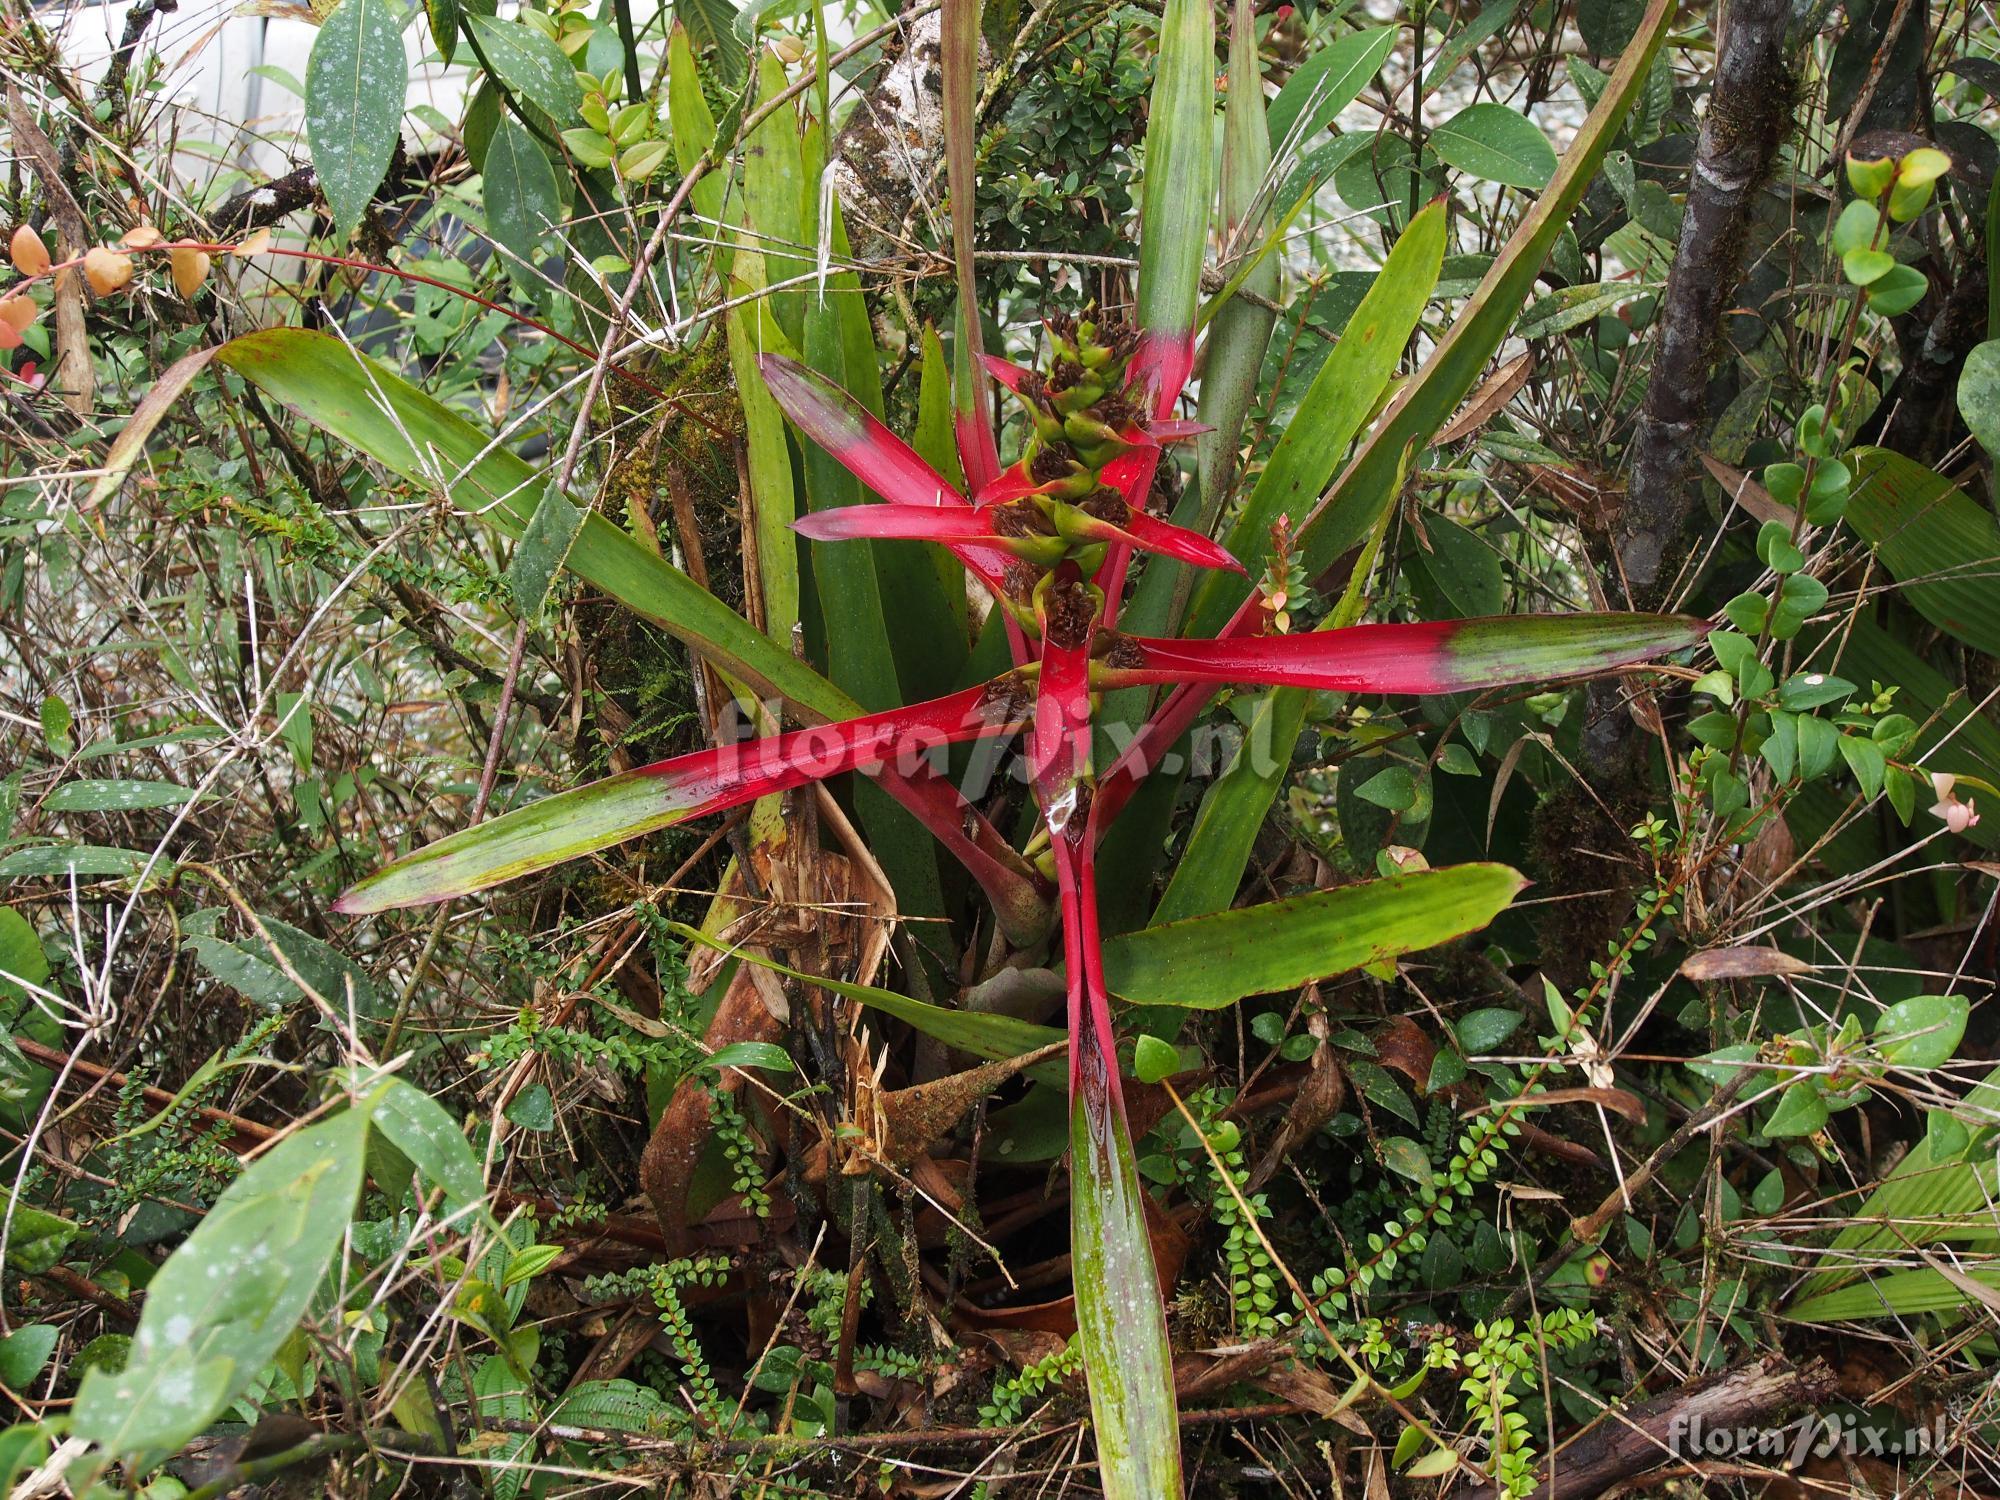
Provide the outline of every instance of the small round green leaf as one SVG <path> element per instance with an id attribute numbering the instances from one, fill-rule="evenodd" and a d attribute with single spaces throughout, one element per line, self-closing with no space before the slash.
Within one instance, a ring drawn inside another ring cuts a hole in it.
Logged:
<path id="1" fill-rule="evenodd" d="M 1170 1043 L 1152 1034 L 1141 1034 L 1135 1043 L 1134 1072 L 1141 1082 L 1149 1084 L 1158 1083 L 1182 1070 L 1178 1050 Z"/>

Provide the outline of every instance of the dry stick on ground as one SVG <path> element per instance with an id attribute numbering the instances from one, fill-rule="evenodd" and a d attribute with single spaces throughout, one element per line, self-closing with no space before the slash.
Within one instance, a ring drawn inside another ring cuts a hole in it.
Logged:
<path id="1" fill-rule="evenodd" d="M 1555 1456 L 1532 1492 L 1536 1500 L 1576 1500 L 1599 1495 L 1622 1479 L 1688 1457 L 1689 1434 L 1698 1431 L 1760 1430 L 1785 1409 L 1819 1402 L 1836 1388 L 1831 1371 L 1817 1359 L 1797 1368 L 1776 1354 L 1694 1383 L 1621 1412 L 1611 1412 Z M 1492 1485 L 1453 1493 L 1452 1500 L 1498 1500 Z"/>
<path id="2" fill-rule="evenodd" d="M 1677 247 L 1660 306 L 1659 331 L 1646 397 L 1632 441 L 1628 497 L 1614 529 L 1609 588 L 1630 598 L 1634 608 L 1658 607 L 1693 509 L 1695 468 L 1708 416 L 1707 391 L 1723 318 L 1735 298 L 1750 212 L 1790 122 L 1795 87 L 1784 49 L 1789 0 L 1722 0 L 1715 80 L 1701 128 Z M 1634 727 L 1621 705 L 1594 687 L 1583 758 L 1595 770 L 1619 766 L 1634 740 Z"/>

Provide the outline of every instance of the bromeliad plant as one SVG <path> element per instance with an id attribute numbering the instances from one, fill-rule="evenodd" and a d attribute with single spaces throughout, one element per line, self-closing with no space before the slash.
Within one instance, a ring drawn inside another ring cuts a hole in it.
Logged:
<path id="1" fill-rule="evenodd" d="M 745 391 L 746 413 L 767 394 L 809 442 L 807 491 L 824 454 L 880 500 L 822 504 L 794 523 L 826 553 L 860 539 L 921 540 L 944 546 L 993 601 L 1014 661 L 990 680 L 904 707 L 861 706 L 598 514 L 570 521 L 566 566 L 684 637 L 746 692 L 765 691 L 806 726 L 660 763 L 538 801 L 401 858 L 350 889 L 340 908 L 358 914 L 461 896 L 667 826 L 854 771 L 891 793 L 968 866 L 1017 947 L 1045 945 L 1054 885 L 1068 992 L 1073 1256 L 1077 1316 L 1106 1494 L 1126 1500 L 1179 1495 L 1181 1482 L 1171 1353 L 1126 1112 L 1098 900 L 1099 851 L 1136 790 L 1224 685 L 1274 688 L 1272 717 L 1297 737 L 1305 692 L 1440 695 L 1611 670 L 1694 644 L 1706 625 L 1674 617 L 1610 614 L 1356 625 L 1367 565 L 1327 628 L 1291 635 L 1284 601 L 1248 582 L 1274 553 L 1316 572 L 1379 528 L 1412 463 L 1491 358 L 1652 63 L 1672 7 L 1657 0 L 1567 160 L 1427 364 L 1385 410 L 1381 399 L 1434 287 L 1445 244 L 1445 204 L 1415 215 L 1221 543 L 1209 536 L 1221 496 L 1169 521 L 1154 505 L 1167 445 L 1200 436 L 1206 456 L 1235 446 L 1270 319 L 1213 321 L 1201 402 L 1220 432 L 1175 417 L 1195 364 L 1212 181 L 1213 21 L 1207 0 L 1167 0 L 1144 156 L 1148 171 L 1134 320 L 1106 313 L 1050 321 L 1045 360 L 1032 370 L 982 356 L 971 306 L 969 175 L 977 0 L 947 0 L 943 59 L 961 316 L 954 407 L 961 489 L 842 388 L 860 378 L 806 311 L 802 361 L 770 351 L 786 318 L 731 321 L 732 356 L 763 388 Z M 220 360 L 302 412 L 535 544 L 551 512 L 575 514 L 560 491 L 445 409 L 329 338 L 276 329 L 234 341 Z M 1237 4 L 1223 187 L 1235 286 L 1257 269 L 1272 172 L 1248 3 Z M 947 782 L 944 746 L 1021 738 L 1039 819 L 1034 839 L 1016 849 Z M 1214 858 L 1213 901 L 1184 895 L 1176 916 L 1226 907 L 1279 773 L 1245 764 L 1218 784 L 1200 855 Z M 1156 686 L 1168 689 L 1107 768 L 1095 764 L 1097 731 Z M 1024 413 L 1022 450 L 1004 468 L 984 392 L 996 379 Z M 676 140 L 699 115 L 699 99 L 682 90 Z M 1166 635 L 1184 605 L 1191 634 Z M 1359 440 L 1352 462 L 1328 490 L 1343 453 Z M 1374 957 L 1402 951 L 1384 934 Z"/>

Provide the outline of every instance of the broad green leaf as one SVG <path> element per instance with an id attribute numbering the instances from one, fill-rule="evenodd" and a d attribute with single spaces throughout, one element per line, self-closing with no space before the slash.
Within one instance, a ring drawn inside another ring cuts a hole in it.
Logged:
<path id="1" fill-rule="evenodd" d="M 2000 533 L 1992 515 L 1932 469 L 1884 449 L 1866 447 L 1856 455 L 1856 477 L 1845 519 L 1870 543 L 1913 607 L 1933 624 L 1982 651 L 2000 656 Z"/>
<path id="2" fill-rule="evenodd" d="M 1426 620 L 1496 616 L 1502 612 L 1505 596 L 1504 576 L 1499 555 L 1485 539 L 1445 516 L 1426 516 L 1422 523 L 1422 539 L 1409 544 L 1406 555 L 1412 578 Z"/>
<path id="3" fill-rule="evenodd" d="M 1959 411 L 1969 429 L 1990 457 L 2000 456 L 2000 340 L 1990 339 L 1974 347 L 1966 357 L 1957 385 L 1956 398 Z"/>
<path id="4" fill-rule="evenodd" d="M 1539 300 L 1525 311 L 1515 329 L 1515 336 L 1523 340 L 1547 338 L 1593 322 L 1656 288 L 1645 282 L 1617 282 L 1563 287 Z"/>
<path id="5" fill-rule="evenodd" d="M 494 72 L 513 94 L 541 110 L 558 129 L 577 125 L 583 94 L 573 63 L 556 43 L 525 22 L 500 20 L 493 16 L 475 15 L 468 22 Z"/>
<path id="6" fill-rule="evenodd" d="M 1313 695 L 1306 690 L 1279 688 L 1259 694 L 1241 726 L 1243 739 L 1227 770 L 1205 792 L 1190 833 L 1185 856 L 1176 863 L 1170 880 L 1152 917 L 1153 924 L 1166 924 L 1223 910 L 1233 901 L 1258 833 L 1281 786 L 1290 773 L 1292 751 L 1301 732 Z"/>
<path id="7" fill-rule="evenodd" d="M 301 998 L 296 986 L 265 957 L 253 954 L 238 944 L 206 934 L 194 933 L 183 939 L 183 950 L 193 954 L 204 970 L 253 1003 L 272 1011 L 280 1010 Z"/>
<path id="8" fill-rule="evenodd" d="M 1557 155 L 1540 128 L 1520 112 L 1494 102 L 1477 102 L 1467 106 L 1429 134 L 1427 144 L 1443 162 L 1481 179 L 1529 190 L 1546 187 L 1557 169 Z"/>
<path id="9" fill-rule="evenodd" d="M 43 803 L 45 810 L 56 812 L 119 812 L 177 807 L 195 799 L 196 789 L 162 782 L 127 780 L 87 780 L 66 783 L 54 789 Z"/>
<path id="10" fill-rule="evenodd" d="M 53 1325 L 36 1323 L 21 1326 L 0 1340 L 0 1383 L 17 1393 L 27 1393 L 45 1368 L 60 1336 L 60 1330 Z"/>
<path id="11" fill-rule="evenodd" d="M 146 867 L 150 856 L 144 852 L 112 847 L 84 845 L 46 845 L 18 849 L 0 857 L 0 881 L 56 878 L 135 877 Z M 173 871 L 173 860 L 162 858 L 153 864 L 153 879 Z"/>
<path id="12" fill-rule="evenodd" d="M 1072 1100 L 1070 1141 L 1072 1257 L 1078 1344 L 1086 1366 L 1101 1487 L 1108 1500 L 1178 1500 L 1182 1493 L 1179 1431 L 1172 1358 L 1140 1180 L 1124 1111 L 1097 1074 L 1086 1073 Z"/>
<path id="13" fill-rule="evenodd" d="M 755 295 L 771 284 L 774 263 L 761 248 L 770 239 L 797 239 L 800 204 L 798 170 L 796 118 L 781 110 L 752 133 L 745 152 L 745 190 L 738 209 L 746 226 L 729 261 L 728 289 L 733 306 L 726 323 L 731 368 L 744 411 L 747 469 L 752 510 L 750 521 L 765 629 L 778 639 L 789 639 L 800 618 L 799 548 L 792 529 L 800 505 L 784 417 L 756 366 L 760 354 L 796 354 L 799 334 L 796 299 Z M 684 172 L 699 158 L 699 148 L 682 142 L 685 135 L 712 142 L 717 131 L 695 74 L 686 30 L 676 25 L 671 51 L 673 126 Z M 695 189 L 711 188 L 710 215 L 720 211 L 721 180 L 711 176 Z M 782 330 L 776 313 L 781 301 L 793 318 L 791 334 Z M 797 261 L 779 256 L 777 264 L 795 268 Z"/>
<path id="14" fill-rule="evenodd" d="M 1141 1083 L 1157 1083 L 1176 1074 L 1181 1066 L 1179 1051 L 1173 1044 L 1151 1034 L 1142 1034 L 1136 1038 L 1134 1056 L 1134 1073 Z"/>
<path id="15" fill-rule="evenodd" d="M 1115 937 L 1104 944 L 1104 971 L 1110 990 L 1130 1003 L 1214 1009 L 1251 995 L 1289 991 L 1308 983 L 1433 946 L 1484 927 L 1526 884 L 1518 872 L 1499 864 L 1469 864 L 1387 878 L 1182 920 Z"/>
<path id="16" fill-rule="evenodd" d="M 41 1275 L 61 1262 L 70 1246 L 82 1232 L 79 1225 L 52 1213 L 17 1202 L 13 1210 L 11 1230 L 6 1246 L 6 1265 L 29 1275 Z"/>
<path id="17" fill-rule="evenodd" d="M 1578 0 L 1576 11 L 1577 27 L 1586 45 L 1594 56 L 1606 57 L 1618 55 L 1629 44 L 1639 24 L 1644 8 L 1642 0 Z"/>
<path id="18" fill-rule="evenodd" d="M 305 76 L 305 126 L 314 168 L 342 239 L 352 233 L 386 175 L 395 151 L 410 76 L 401 35 L 405 15 L 398 0 L 340 0 L 314 38 Z"/>
<path id="19" fill-rule="evenodd" d="M 285 969 L 287 965 L 328 1004 L 344 1015 L 350 1006 L 364 1017 L 379 1013 L 380 997 L 366 970 L 330 945 L 277 919 L 260 916 L 265 934 L 249 931 L 236 941 L 225 940 L 206 932 L 189 932 L 183 944 L 209 971 L 257 1003 L 278 1010 L 306 998 Z"/>
<path id="20" fill-rule="evenodd" d="M 760 354 L 791 352 L 773 313 L 771 299 L 758 297 L 729 311 L 726 326 L 730 363 L 744 412 L 746 462 L 752 511 L 749 530 L 754 535 L 764 628 L 774 636 L 788 637 L 800 619 L 799 549 L 792 527 L 798 508 L 794 470 L 784 416 L 755 363 Z M 767 284 L 765 258 L 753 250 L 738 250 L 733 257 L 728 284 L 732 298 L 748 296 Z"/>
<path id="21" fill-rule="evenodd" d="M 1813 1134 L 1825 1125 L 1829 1117 L 1829 1108 L 1817 1080 L 1806 1078 L 1788 1085 L 1780 1096 L 1776 1107 L 1762 1127 L 1765 1135 L 1774 1138 L 1786 1138 Z"/>
<path id="22" fill-rule="evenodd" d="M 780 106 L 748 135 L 743 152 L 742 199 L 750 234 L 742 242 L 762 255 L 767 283 L 776 289 L 767 296 L 779 326 L 793 346 L 803 346 L 807 288 L 794 283 L 813 268 L 805 249 L 812 241 L 813 223 L 806 217 L 810 201 L 796 104 Z M 758 69 L 760 102 L 770 100 L 788 87 L 784 67 L 768 48 L 760 50 Z"/>
<path id="23" fill-rule="evenodd" d="M 225 1191 L 208 1214 L 151 1279 L 127 1364 L 116 1375 L 95 1368 L 85 1376 L 73 1412 L 73 1431 L 118 1457 L 171 1453 L 213 1421 L 274 1357 L 305 1311 L 345 1237 L 361 1185 L 369 1116 L 359 1107 L 296 1132 L 266 1153 Z"/>
<path id="24" fill-rule="evenodd" d="M 447 1211 L 456 1213 L 483 1202 L 485 1192 L 484 1171 L 462 1130 L 445 1108 L 421 1090 L 397 1077 L 384 1081 L 372 1105 L 372 1126 L 404 1155 L 430 1182 L 444 1190 Z"/>
<path id="25" fill-rule="evenodd" d="M 45 951 L 33 925 L 19 912 L 11 908 L 0 908 L 0 1000 L 19 1001 L 28 995 L 24 985 L 45 986 L 52 972 Z"/>
<path id="26" fill-rule="evenodd" d="M 933 326 L 925 324 L 918 373 L 918 411 L 910 446 L 962 494 L 966 483 L 954 435 L 954 405 L 951 363 Z M 970 609 L 964 569 L 945 547 L 926 543 L 923 549 L 939 579 L 939 588 L 955 634 L 934 644 L 941 662 L 954 662 L 953 685 L 962 679 L 967 654 L 958 648 L 969 645 Z"/>
<path id="27" fill-rule="evenodd" d="M 460 31 L 461 11 L 459 0 L 424 0 L 434 44 L 447 67 L 453 60 Z"/>
<path id="28" fill-rule="evenodd" d="M 672 11 L 676 27 L 685 30 L 699 47 L 712 49 L 715 66 L 724 83 L 732 88 L 743 78 L 745 67 L 745 47 L 736 39 L 737 7 L 729 0 L 674 0 Z"/>
<path id="29" fill-rule="evenodd" d="M 703 93 L 688 30 L 677 19 L 671 31 L 668 52 L 668 118 L 677 166 L 685 176 L 717 145 L 717 123 Z M 721 212 L 723 183 L 719 174 L 707 173 L 693 188 L 690 199 L 700 216 L 713 222 Z"/>
<path id="30" fill-rule="evenodd" d="M 1516 1032 L 1526 1018 L 1516 1010 L 1498 1007 L 1489 1007 L 1476 1010 L 1458 1019 L 1453 1025 L 1460 1050 L 1469 1055 L 1490 1054 Z"/>
<path id="31" fill-rule="evenodd" d="M 1936 1069 L 1951 1059 L 1963 1037 L 1969 1014 L 1969 1002 L 1961 995 L 1917 995 L 1893 1004 L 1876 1019 L 1872 1035 L 1885 1060 L 1894 1066 L 1914 1070 Z"/>
<path id="32" fill-rule="evenodd" d="M 538 620 L 556 575 L 561 571 L 584 523 L 585 514 L 552 480 L 545 488 L 508 564 L 505 579 L 516 613 L 528 621 Z"/>
<path id="33" fill-rule="evenodd" d="M 494 240 L 513 255 L 507 266 L 517 285 L 531 289 L 537 284 L 533 272 L 540 262 L 548 235 L 562 222 L 562 199 L 555 171 L 543 147 L 525 127 L 508 114 L 499 120 L 487 149 L 482 176 L 488 225 Z"/>
<path id="34" fill-rule="evenodd" d="M 1434 94 L 1443 81 L 1481 45 L 1508 25 L 1520 9 L 1521 0 L 1485 0 L 1478 14 L 1461 26 L 1438 50 L 1434 57 L 1427 59 L 1423 88 L 1425 94 Z"/>
<path id="35" fill-rule="evenodd" d="M 1676 8 L 1676 0 L 1653 0 L 1604 92 L 1548 182 L 1455 321 L 1364 442 L 1359 451 L 1302 528 L 1302 563 L 1313 577 L 1372 530 L 1377 518 L 1391 501 L 1406 449 L 1423 447 L 1454 414 L 1502 344 L 1582 196 L 1594 178 L 1625 115 L 1642 93 Z"/>
<path id="36" fill-rule="evenodd" d="M 1314 138 L 1371 83 L 1394 47 L 1399 31 L 1397 27 L 1383 26 L 1344 33 L 1312 55 L 1293 72 L 1270 105 L 1268 115 L 1268 138 L 1274 152 L 1290 145 L 1295 151 L 1315 142 Z"/>

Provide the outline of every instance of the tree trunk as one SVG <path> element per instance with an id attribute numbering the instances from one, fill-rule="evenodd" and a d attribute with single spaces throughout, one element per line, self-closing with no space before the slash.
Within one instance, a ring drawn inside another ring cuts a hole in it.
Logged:
<path id="1" fill-rule="evenodd" d="M 1694 505 L 1694 476 L 1708 416 L 1707 393 L 1722 320 L 1735 299 L 1748 223 L 1755 195 L 1768 177 L 1778 146 L 1791 123 L 1795 84 L 1784 50 L 1790 7 L 1788 0 L 1727 0 L 1722 4 L 1716 75 L 1699 138 L 1678 244 L 1661 304 L 1657 347 L 1644 404 L 1634 433 L 1627 498 L 1614 530 L 1606 592 L 1642 609 L 1658 608 L 1672 587 Z M 1584 755 L 1599 770 L 1615 766 L 1629 750 L 1633 731 L 1615 682 L 1593 693 Z"/>

